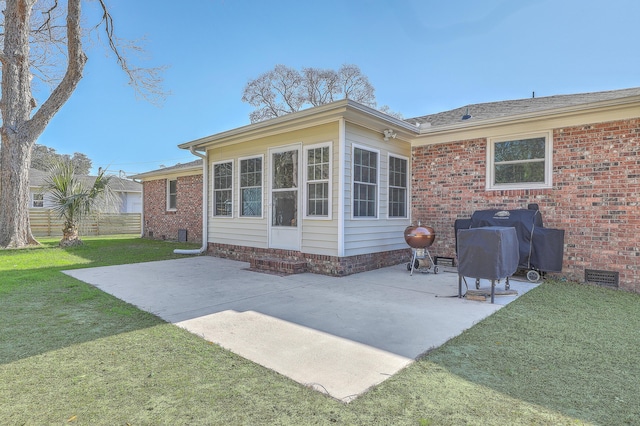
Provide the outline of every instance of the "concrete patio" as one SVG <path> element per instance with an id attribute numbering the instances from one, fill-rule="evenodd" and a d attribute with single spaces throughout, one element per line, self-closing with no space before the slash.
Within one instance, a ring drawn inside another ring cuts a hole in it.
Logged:
<path id="1" fill-rule="evenodd" d="M 405 264 L 339 278 L 307 273 L 287 276 L 278 276 L 249 271 L 247 263 L 205 256 L 174 260 L 74 270 L 65 273 L 188 330 L 237 354 L 347 403 L 388 378 L 429 350 L 439 346 L 515 299 L 518 296 L 496 296 L 495 304 L 458 298 L 458 277 L 453 268 L 436 274 L 415 272 L 410 276 Z M 521 295 L 536 285 L 511 279 L 511 288 Z M 482 281 L 483 287 L 491 284 Z"/>

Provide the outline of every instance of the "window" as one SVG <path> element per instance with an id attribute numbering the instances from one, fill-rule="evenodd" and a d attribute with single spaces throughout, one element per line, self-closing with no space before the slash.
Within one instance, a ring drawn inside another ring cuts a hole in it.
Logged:
<path id="1" fill-rule="evenodd" d="M 232 216 L 232 195 L 233 173 L 233 162 L 225 162 L 223 163 L 214 164 L 213 182 L 214 200 L 213 198 L 214 216 Z"/>
<path id="2" fill-rule="evenodd" d="M 177 179 L 173 180 L 167 180 L 167 210 L 176 210 L 177 206 Z"/>
<path id="3" fill-rule="evenodd" d="M 319 217 L 330 218 L 330 187 L 331 165 L 331 144 L 326 144 L 321 146 L 313 146 L 306 149 L 305 159 L 306 173 L 306 215 L 309 217 Z"/>
<path id="4" fill-rule="evenodd" d="M 353 153 L 353 217 L 377 217 L 377 195 L 378 189 L 377 185 L 378 177 L 378 153 L 360 148 L 354 146 Z"/>
<path id="5" fill-rule="evenodd" d="M 43 208 L 44 206 L 44 194 L 42 193 L 32 193 L 31 196 L 31 207 L 34 208 Z"/>
<path id="6" fill-rule="evenodd" d="M 393 218 L 407 218 L 407 188 L 408 166 L 408 160 L 406 159 L 393 156 L 389 156 L 389 178 L 388 201 L 388 217 Z"/>
<path id="7" fill-rule="evenodd" d="M 487 189 L 519 189 L 552 188 L 551 178 L 552 174 L 552 145 L 550 133 L 544 133 L 510 138 L 493 139 L 489 141 L 488 157 L 487 162 L 488 167 L 487 176 Z"/>
<path id="8" fill-rule="evenodd" d="M 262 196 L 263 170 L 262 166 L 263 162 L 262 156 L 254 158 L 240 159 L 240 173 L 239 177 L 240 195 L 240 212 L 241 216 L 250 217 L 262 217 Z"/>

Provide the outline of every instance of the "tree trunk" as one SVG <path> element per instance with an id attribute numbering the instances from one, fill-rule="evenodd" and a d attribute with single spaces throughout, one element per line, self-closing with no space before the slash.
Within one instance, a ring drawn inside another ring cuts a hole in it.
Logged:
<path id="1" fill-rule="evenodd" d="M 30 163 L 30 153 L 33 144 L 23 143 L 13 135 L 5 137 L 3 134 L 2 140 L 0 169 L 2 173 L 0 180 L 0 247 L 14 248 L 23 247 L 37 243 L 31 232 L 29 218 L 29 200 L 30 202 L 28 167 Z"/>
<path id="2" fill-rule="evenodd" d="M 81 47 L 80 18 L 80 0 L 69 0 L 67 7 L 67 40 L 68 62 L 66 72 L 61 82 L 37 111 L 31 116 L 35 103 L 31 89 L 30 51 L 29 42 L 31 12 L 36 0 L 6 0 L 4 15 L 4 48 L 0 58 L 2 65 L 2 97 L 0 103 L 0 108 L 2 115 L 0 162 L 0 247 L 23 247 L 36 242 L 31 233 L 28 214 L 29 200 L 29 185 L 28 178 L 31 152 L 36 140 L 44 130 L 51 119 L 71 96 L 82 76 L 82 72 L 86 59 Z"/>
<path id="3" fill-rule="evenodd" d="M 2 112 L 2 127 L 0 131 L 2 143 L 0 155 L 0 247 L 22 247 L 36 242 L 31 233 L 29 221 L 29 187 L 28 176 L 31 152 L 36 139 L 26 136 L 22 125 L 29 120 L 31 111 L 31 80 L 29 54 L 29 29 L 32 1 L 26 0 L 7 0 L 5 12 L 5 32 L 4 49 L 2 57 L 2 99 L 0 105 Z"/>
<path id="4" fill-rule="evenodd" d="M 63 230 L 63 237 L 59 243 L 59 246 L 64 247 L 76 246 L 84 244 L 79 237 L 79 233 L 78 228 L 75 224 L 65 223 Z"/>

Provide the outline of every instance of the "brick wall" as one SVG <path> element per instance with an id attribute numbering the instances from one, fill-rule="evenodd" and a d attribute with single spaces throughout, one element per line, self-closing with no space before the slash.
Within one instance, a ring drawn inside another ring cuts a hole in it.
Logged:
<path id="1" fill-rule="evenodd" d="M 410 248 L 404 249 L 345 257 L 310 254 L 292 250 L 268 249 L 216 243 L 208 243 L 208 253 L 214 256 L 248 262 L 253 258 L 271 258 L 289 261 L 306 261 L 306 271 L 326 275 L 339 277 L 380 268 L 397 265 L 404 262 L 408 263 L 412 257 Z"/>
<path id="2" fill-rule="evenodd" d="M 177 198 L 176 202 L 177 210 L 168 212 L 166 208 L 167 179 L 160 179 L 143 182 L 144 206 L 144 236 L 156 239 L 178 240 L 178 229 L 187 229 L 187 238 L 189 242 L 197 243 L 202 241 L 202 174 L 177 177 Z"/>
<path id="3" fill-rule="evenodd" d="M 546 227 L 565 229 L 564 267 L 562 275 L 572 280 L 583 281 L 585 268 L 619 272 L 619 287 L 640 293 L 640 131 L 640 118 L 553 130 L 553 189 L 538 190 L 486 191 L 485 184 L 487 140 L 483 138 L 430 146 L 413 148 L 412 219 L 435 228 L 437 239 L 430 249 L 432 255 L 452 257 L 456 252 L 453 225 L 455 218 L 468 218 L 474 210 L 498 208 L 503 209 L 526 208 L 528 203 L 538 203 Z"/>

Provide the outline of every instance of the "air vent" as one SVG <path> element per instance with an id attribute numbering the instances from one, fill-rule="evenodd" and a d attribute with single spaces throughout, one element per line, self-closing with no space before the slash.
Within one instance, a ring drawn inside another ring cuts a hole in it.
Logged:
<path id="1" fill-rule="evenodd" d="M 440 257 L 436 256 L 435 258 L 434 256 L 434 261 L 435 265 L 446 266 L 453 267 L 455 266 L 454 262 L 454 258 L 450 257 Z"/>
<path id="2" fill-rule="evenodd" d="M 608 287 L 618 288 L 619 284 L 619 272 L 613 271 L 595 270 L 589 269 L 585 269 L 585 282 L 589 283 L 596 284 Z"/>

